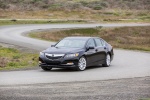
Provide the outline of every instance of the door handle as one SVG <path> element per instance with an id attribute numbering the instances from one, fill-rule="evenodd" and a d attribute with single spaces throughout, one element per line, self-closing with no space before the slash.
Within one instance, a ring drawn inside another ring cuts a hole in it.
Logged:
<path id="1" fill-rule="evenodd" d="M 97 52 L 98 50 L 99 49 L 94 50 Z"/>
<path id="2" fill-rule="evenodd" d="M 106 47 L 103 48 L 106 49 Z"/>

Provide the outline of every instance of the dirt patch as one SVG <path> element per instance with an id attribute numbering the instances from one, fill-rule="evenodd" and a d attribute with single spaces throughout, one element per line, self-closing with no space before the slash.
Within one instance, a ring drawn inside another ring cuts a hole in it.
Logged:
<path id="1" fill-rule="evenodd" d="M 9 61 L 9 58 L 5 57 L 0 57 L 0 67 L 3 68 L 6 66 Z"/>
<path id="2" fill-rule="evenodd" d="M 19 46 L 15 45 L 2 42 L 0 42 L 0 47 L 9 48 L 13 48 L 18 50 L 22 52 L 31 53 L 37 53 L 39 52 L 34 49 L 31 49 Z"/>

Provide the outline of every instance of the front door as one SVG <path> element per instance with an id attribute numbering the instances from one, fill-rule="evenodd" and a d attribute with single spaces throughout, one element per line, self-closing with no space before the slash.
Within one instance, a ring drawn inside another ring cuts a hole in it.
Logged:
<path id="1" fill-rule="evenodd" d="M 93 65 L 93 63 L 97 62 L 96 61 L 95 57 L 97 54 L 95 53 L 97 53 L 95 48 L 96 46 L 94 40 L 95 39 L 90 39 L 87 43 L 86 47 L 87 47 L 87 50 L 85 54 L 87 59 L 87 64 L 88 66 Z M 92 49 L 88 49 L 90 47 L 95 47 Z"/>

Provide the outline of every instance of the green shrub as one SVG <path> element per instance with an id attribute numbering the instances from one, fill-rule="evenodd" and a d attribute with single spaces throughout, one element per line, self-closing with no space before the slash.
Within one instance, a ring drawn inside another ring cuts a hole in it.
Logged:
<path id="1" fill-rule="evenodd" d="M 50 5 L 49 5 L 48 9 L 51 10 L 58 10 L 62 8 L 62 4 L 52 4 Z"/>
<path id="2" fill-rule="evenodd" d="M 95 10 L 101 10 L 103 8 L 99 5 L 95 6 L 92 8 Z"/>
<path id="3" fill-rule="evenodd" d="M 5 9 L 9 7 L 7 4 L 1 1 L 0 2 L 0 8 Z"/>
<path id="4" fill-rule="evenodd" d="M 13 59 L 17 59 L 21 58 L 21 54 L 15 54 L 13 57 Z"/>
<path id="5" fill-rule="evenodd" d="M 33 0 L 30 2 L 35 3 L 43 0 Z"/>
<path id="6" fill-rule="evenodd" d="M 87 6 L 88 4 L 88 2 L 84 1 L 80 1 L 80 2 L 83 6 Z"/>
<path id="7" fill-rule="evenodd" d="M 13 67 L 18 66 L 18 63 L 16 62 L 10 62 L 9 61 L 8 66 Z"/>

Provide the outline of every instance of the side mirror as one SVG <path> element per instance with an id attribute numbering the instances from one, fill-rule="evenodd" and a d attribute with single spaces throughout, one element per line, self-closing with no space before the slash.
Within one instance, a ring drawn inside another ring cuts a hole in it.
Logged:
<path id="1" fill-rule="evenodd" d="M 87 49 L 89 50 L 90 49 L 94 49 L 94 46 L 89 46 Z"/>

